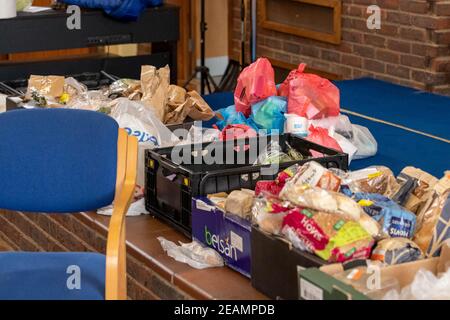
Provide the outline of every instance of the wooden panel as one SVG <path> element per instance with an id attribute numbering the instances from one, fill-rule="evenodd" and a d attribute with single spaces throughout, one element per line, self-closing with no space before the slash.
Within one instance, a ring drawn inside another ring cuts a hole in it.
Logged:
<path id="1" fill-rule="evenodd" d="M 166 0 L 166 3 L 172 4 L 176 5 L 180 7 L 180 39 L 178 43 L 178 80 L 179 84 L 184 83 L 189 77 L 193 71 L 193 69 L 195 66 L 195 58 L 192 50 L 190 50 L 189 43 L 190 39 L 194 36 L 192 35 L 191 18 L 191 0 Z"/>
<path id="2" fill-rule="evenodd" d="M 341 40 L 341 0 L 261 0 L 260 13 L 260 25 L 264 28 L 282 32 L 335 44 L 339 44 Z"/>

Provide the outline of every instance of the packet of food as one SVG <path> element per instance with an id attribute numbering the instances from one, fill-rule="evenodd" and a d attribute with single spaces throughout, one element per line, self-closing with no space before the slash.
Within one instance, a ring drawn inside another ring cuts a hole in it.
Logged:
<path id="1" fill-rule="evenodd" d="M 438 181 L 438 179 L 426 172 L 413 167 L 405 167 L 396 179 L 399 184 L 399 188 L 392 198 L 397 203 L 414 213 L 417 213 L 425 203 L 432 192 L 433 188 Z"/>
<path id="2" fill-rule="evenodd" d="M 254 201 L 254 191 L 250 192 L 245 190 L 235 190 L 230 193 L 227 198 L 225 202 L 225 210 L 229 213 L 237 215 L 246 220 L 251 214 Z"/>
<path id="3" fill-rule="evenodd" d="M 252 217 L 254 222 L 258 225 L 261 230 L 274 235 L 279 235 L 281 231 L 283 219 L 289 210 L 294 207 L 288 202 L 284 201 L 273 195 L 268 193 L 264 193 L 255 199 L 254 205 L 252 209 Z"/>
<path id="4" fill-rule="evenodd" d="M 296 184 L 294 178 L 293 180 L 288 181 L 280 194 L 280 197 L 293 203 L 298 206 L 319 210 L 325 212 L 338 214 L 342 216 L 346 216 L 350 219 L 357 221 L 360 219 L 362 210 L 360 206 L 355 201 L 343 194 L 326 190 L 308 185 L 309 184 Z"/>
<path id="5" fill-rule="evenodd" d="M 64 93 L 65 78 L 62 76 L 55 76 L 51 75 L 47 76 L 35 75 L 31 75 L 28 81 L 27 91 L 25 96 L 26 100 L 32 100 L 34 96 L 38 96 L 43 97 L 47 100 L 52 101 L 58 101 L 58 98 L 62 96 Z"/>
<path id="6" fill-rule="evenodd" d="M 299 168 L 296 174 L 291 181 L 294 185 L 308 185 L 335 192 L 339 191 L 341 183 L 341 179 L 336 175 L 315 161 L 312 161 L 305 164 Z"/>
<path id="7" fill-rule="evenodd" d="M 403 208 L 390 199 L 379 194 L 356 193 L 353 197 L 368 215 L 381 224 L 382 230 L 382 235 L 390 237 L 400 237 L 412 239 L 416 230 L 416 216 L 411 212 Z"/>
<path id="8" fill-rule="evenodd" d="M 356 171 L 345 173 L 337 170 L 333 171 L 339 173 L 343 181 L 342 182 L 341 191 L 350 196 L 355 193 L 375 193 L 390 197 L 398 190 L 398 184 L 392 172 L 389 168 L 381 166 L 375 166 Z"/>
<path id="9" fill-rule="evenodd" d="M 379 261 L 387 265 L 395 265 L 405 263 L 412 262 L 423 259 L 424 255 L 422 251 L 417 244 L 410 240 L 406 238 L 392 238 L 379 241 L 372 253 L 371 260 Z"/>
<path id="10" fill-rule="evenodd" d="M 141 70 L 141 88 L 143 95 L 141 100 L 144 104 L 148 108 L 152 109 L 161 121 L 164 121 L 165 116 L 167 112 L 167 97 L 170 81 L 170 70 L 169 66 L 162 68 L 158 69 L 154 66 L 144 65 Z"/>
<path id="11" fill-rule="evenodd" d="M 329 262 L 343 262 L 356 259 L 366 259 L 369 257 L 374 241 L 364 228 L 357 222 L 347 219 L 339 214 L 332 214 L 305 208 L 298 207 L 289 211 L 283 220 L 283 234 L 288 234 L 294 232 L 301 244 L 299 249 L 306 249 L 315 253 L 316 255 Z"/>

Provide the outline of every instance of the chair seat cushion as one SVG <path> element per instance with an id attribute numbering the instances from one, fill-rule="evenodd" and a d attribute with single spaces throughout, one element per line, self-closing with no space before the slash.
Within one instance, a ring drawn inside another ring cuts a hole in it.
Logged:
<path id="1" fill-rule="evenodd" d="M 105 256 L 101 254 L 91 253 L 45 253 L 39 252 L 33 253 L 15 252 L 0 253 L 0 300 L 99 300 L 104 299 L 105 283 Z"/>

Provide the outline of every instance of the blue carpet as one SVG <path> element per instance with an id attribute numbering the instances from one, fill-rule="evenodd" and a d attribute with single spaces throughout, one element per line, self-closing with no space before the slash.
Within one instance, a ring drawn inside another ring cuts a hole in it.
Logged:
<path id="1" fill-rule="evenodd" d="M 369 78 L 361 78 L 363 79 L 340 81 L 335 83 L 339 88 L 341 92 L 341 104 L 342 108 L 376 118 L 405 126 L 409 128 L 425 132 L 446 139 L 450 139 L 450 97 L 441 96 Z"/>
<path id="2" fill-rule="evenodd" d="M 377 80 L 364 78 L 362 79 L 336 82 L 341 91 L 343 108 L 369 116 L 399 124 L 444 138 L 450 139 L 449 121 L 450 117 L 450 98 L 421 92 L 408 88 L 391 84 Z M 397 174 L 406 166 L 411 165 L 422 169 L 440 178 L 444 171 L 450 169 L 450 144 L 412 133 L 407 131 L 354 116 L 350 116 L 352 123 L 368 127 L 378 142 L 379 146 L 378 154 L 372 158 L 354 161 L 351 166 L 352 171 L 372 165 L 383 165 L 389 167 Z M 204 97 L 214 110 L 226 107 L 234 103 L 232 93 L 219 93 Z M 206 124 L 210 125 L 216 121 L 211 121 Z"/>

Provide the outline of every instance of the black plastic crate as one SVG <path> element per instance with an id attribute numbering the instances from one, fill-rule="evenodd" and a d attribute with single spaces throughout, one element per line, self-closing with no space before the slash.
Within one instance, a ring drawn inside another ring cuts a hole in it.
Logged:
<path id="1" fill-rule="evenodd" d="M 270 235 L 262 231 L 257 227 L 253 225 L 251 235 L 251 278 L 252 286 L 270 298 L 278 300 L 298 300 L 299 296 L 298 283 L 298 274 L 297 267 L 310 268 L 318 268 L 328 263 L 316 255 L 296 249 L 284 239 Z"/>
<path id="2" fill-rule="evenodd" d="M 187 235 L 191 237 L 191 205 L 192 197 L 220 192 L 227 192 L 241 188 L 254 189 L 257 181 L 274 179 L 278 172 L 296 163 L 302 164 L 314 160 L 329 168 L 348 169 L 348 155 L 316 144 L 291 134 L 277 136 L 261 136 L 256 138 L 219 142 L 146 150 L 146 209 L 156 216 L 168 222 Z M 309 158 L 304 160 L 287 162 L 279 164 L 278 170 L 270 170 L 270 165 L 258 165 L 254 166 L 255 156 L 261 153 L 273 139 L 278 139 L 280 145 L 285 151 L 289 145 Z M 228 159 L 222 164 L 212 164 L 205 162 L 205 154 Z M 324 154 L 322 158 L 315 158 L 311 156 L 310 150 L 314 150 Z M 177 154 L 186 158 L 183 162 L 171 158 L 173 151 Z"/>

